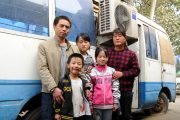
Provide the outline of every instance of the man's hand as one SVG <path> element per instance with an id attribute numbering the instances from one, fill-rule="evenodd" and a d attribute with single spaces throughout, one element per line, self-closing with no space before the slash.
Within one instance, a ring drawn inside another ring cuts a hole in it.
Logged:
<path id="1" fill-rule="evenodd" d="M 62 90 L 58 88 L 55 88 L 53 92 L 53 99 L 60 103 L 64 102 L 64 99 L 62 95 Z"/>
<path id="2" fill-rule="evenodd" d="M 119 79 L 119 78 L 123 77 L 123 72 L 117 71 L 116 70 L 113 74 L 113 78 L 115 79 Z"/>
<path id="3" fill-rule="evenodd" d="M 61 120 L 61 118 L 60 114 L 55 114 L 55 120 Z"/>

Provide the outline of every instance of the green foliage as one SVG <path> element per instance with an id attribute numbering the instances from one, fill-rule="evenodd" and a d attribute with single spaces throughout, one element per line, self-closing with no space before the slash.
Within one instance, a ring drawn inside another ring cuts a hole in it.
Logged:
<path id="1" fill-rule="evenodd" d="M 175 54 L 180 54 L 180 0 L 157 0 L 155 14 L 154 20 L 159 24 L 166 30 L 169 35 L 171 41 L 175 51 Z M 136 6 L 138 10 L 138 12 L 149 18 L 150 14 L 151 2 L 153 1 L 149 0 L 141 0 L 141 3 L 136 3 Z"/>

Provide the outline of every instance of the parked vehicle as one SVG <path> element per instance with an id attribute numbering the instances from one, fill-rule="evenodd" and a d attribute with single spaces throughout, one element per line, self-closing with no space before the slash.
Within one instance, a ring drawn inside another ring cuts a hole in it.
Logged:
<path id="1" fill-rule="evenodd" d="M 180 55 L 177 55 L 176 58 L 176 94 L 180 94 Z"/>

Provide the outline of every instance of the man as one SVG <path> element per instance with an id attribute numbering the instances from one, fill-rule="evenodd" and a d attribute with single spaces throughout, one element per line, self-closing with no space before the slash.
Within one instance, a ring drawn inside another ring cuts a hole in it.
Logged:
<path id="1" fill-rule="evenodd" d="M 55 34 L 54 38 L 40 44 L 38 54 L 38 67 L 41 79 L 42 85 L 42 98 L 41 103 L 42 101 L 41 110 L 42 114 L 41 115 L 41 119 L 44 120 L 53 120 L 54 118 L 53 106 L 52 105 L 53 99 L 59 102 L 63 102 L 61 101 L 64 100 L 62 96 L 62 91 L 57 87 L 58 81 L 62 79 L 64 76 L 66 72 L 66 67 L 67 57 L 71 55 L 72 53 L 77 52 L 78 52 L 78 49 L 74 46 L 70 44 L 66 38 L 66 37 L 70 30 L 71 24 L 71 22 L 68 17 L 64 16 L 59 16 L 54 19 L 53 27 L 54 27 Z"/>
<path id="2" fill-rule="evenodd" d="M 108 65 L 112 67 L 117 71 L 114 75 L 114 78 L 118 78 L 120 82 L 120 91 L 121 93 L 120 104 L 122 115 L 124 120 L 132 120 L 133 118 L 131 114 L 131 110 L 133 94 L 132 92 L 134 80 L 135 77 L 139 75 L 140 71 L 136 54 L 132 51 L 128 49 L 127 45 L 126 36 L 125 30 L 121 28 L 116 28 L 113 32 L 113 40 L 114 48 L 112 48 L 108 49 L 108 57 L 109 55 Z"/>

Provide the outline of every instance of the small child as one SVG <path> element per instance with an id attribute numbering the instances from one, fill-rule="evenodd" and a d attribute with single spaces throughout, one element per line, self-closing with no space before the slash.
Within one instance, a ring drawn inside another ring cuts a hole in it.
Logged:
<path id="1" fill-rule="evenodd" d="M 91 102 L 90 102 L 93 108 L 93 120 L 110 120 L 112 119 L 112 115 L 113 109 L 116 110 L 118 106 L 120 97 L 119 86 L 119 81 L 112 78 L 113 74 L 115 71 L 116 70 L 108 66 L 107 65 L 108 58 L 107 54 L 108 54 L 106 49 L 102 47 L 97 47 L 95 53 L 95 57 L 97 64 L 92 70 L 90 74 L 91 76 L 92 91 Z"/>
<path id="2" fill-rule="evenodd" d="M 88 81 L 89 82 L 90 82 L 90 78 L 89 74 L 91 70 L 94 66 L 94 61 L 91 55 L 89 55 L 87 51 L 90 49 L 90 38 L 88 34 L 86 33 L 79 33 L 77 37 L 76 38 L 76 43 L 80 52 L 84 59 L 84 64 L 83 69 L 84 67 L 84 72 L 81 72 L 80 75 L 82 79 L 83 77 L 83 79 Z M 86 110 L 85 120 L 92 120 L 92 116 L 91 115 L 89 103 L 87 103 L 86 106 L 87 109 Z M 90 96 L 90 91 L 89 94 L 87 90 L 85 95 Z M 89 86 L 91 87 L 90 83 Z"/>
<path id="3" fill-rule="evenodd" d="M 83 80 L 79 77 L 79 73 L 80 73 L 83 67 L 84 60 L 82 55 L 77 53 L 73 53 L 75 54 L 70 55 L 67 62 L 67 66 L 69 71 L 69 75 L 64 77 L 64 79 L 60 80 L 58 86 L 63 92 L 63 96 L 65 101 L 63 103 L 59 103 L 56 101 L 54 101 L 55 115 L 55 119 L 58 120 L 84 120 L 85 110 L 85 102 L 87 102 L 87 100 L 85 96 L 85 90 L 89 90 L 90 88 L 86 86 L 87 82 L 88 81 Z"/>

